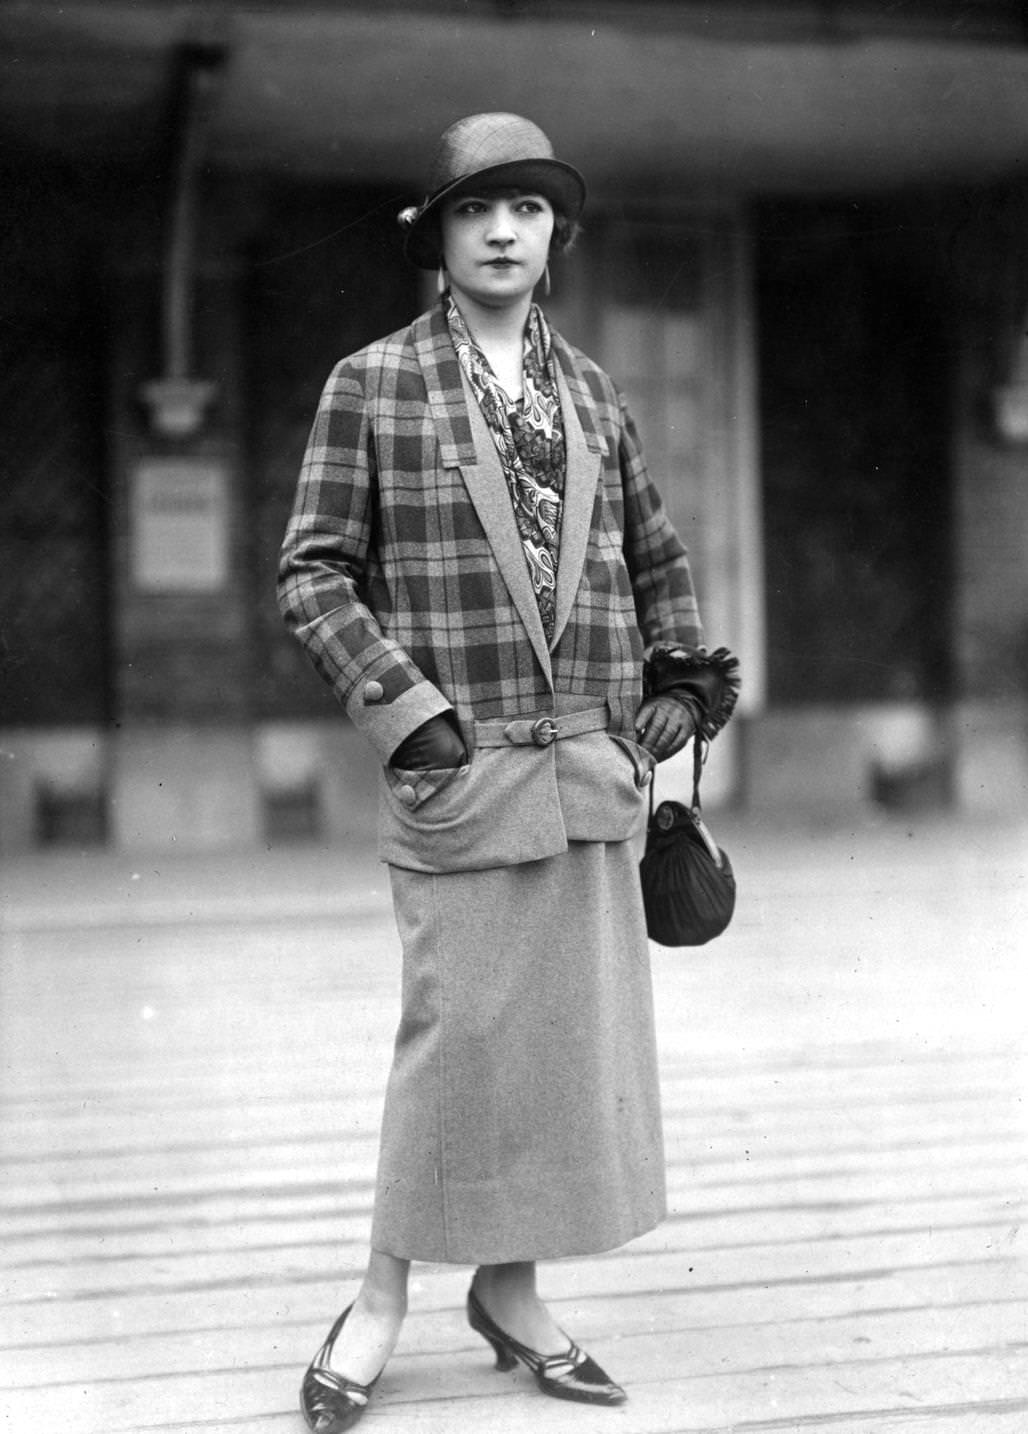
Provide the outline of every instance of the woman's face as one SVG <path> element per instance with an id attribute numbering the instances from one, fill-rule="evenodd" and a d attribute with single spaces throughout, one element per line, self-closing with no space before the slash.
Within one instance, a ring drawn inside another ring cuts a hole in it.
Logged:
<path id="1" fill-rule="evenodd" d="M 476 302 L 491 308 L 507 307 L 529 297 L 545 271 L 554 224 L 554 211 L 548 199 L 537 193 L 507 190 L 463 194 L 443 204 L 440 223 L 443 255 L 451 286 Z"/>

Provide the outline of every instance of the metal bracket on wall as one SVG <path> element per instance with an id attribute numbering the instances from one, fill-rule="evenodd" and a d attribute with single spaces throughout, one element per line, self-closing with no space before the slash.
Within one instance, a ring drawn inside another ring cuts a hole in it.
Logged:
<path id="1" fill-rule="evenodd" d="M 1011 444 L 1028 444 L 1028 311 L 1025 311 L 1018 331 L 1012 343 L 1009 364 L 1010 377 L 1006 383 L 996 387 L 993 393 L 993 407 L 996 429 L 1002 441 Z"/>
<path id="2" fill-rule="evenodd" d="M 189 45 L 180 50 L 176 125 L 177 137 L 177 158 L 164 264 L 162 303 L 163 376 L 142 385 L 141 394 L 149 409 L 153 427 L 165 437 L 184 439 L 196 434 L 216 393 L 216 384 L 191 376 L 192 338 L 191 310 L 194 269 L 198 180 L 227 54 L 223 47 Z"/>

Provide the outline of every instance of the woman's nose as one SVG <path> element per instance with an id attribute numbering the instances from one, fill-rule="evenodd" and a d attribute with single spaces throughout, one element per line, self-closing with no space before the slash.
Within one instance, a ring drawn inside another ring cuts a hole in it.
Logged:
<path id="1" fill-rule="evenodd" d="M 517 236 L 512 212 L 507 205 L 497 205 L 490 217 L 491 222 L 488 231 L 488 237 L 491 242 L 498 242 L 505 243 L 510 242 Z"/>

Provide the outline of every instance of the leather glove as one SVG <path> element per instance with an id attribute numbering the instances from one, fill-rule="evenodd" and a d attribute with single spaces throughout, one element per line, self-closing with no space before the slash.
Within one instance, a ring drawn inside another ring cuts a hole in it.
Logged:
<path id="1" fill-rule="evenodd" d="M 659 763 L 669 758 L 683 748 L 691 736 L 698 730 L 699 722 L 698 702 L 678 692 L 669 692 L 645 699 L 636 713 L 635 726 L 637 740 Z"/>
<path id="2" fill-rule="evenodd" d="M 432 717 L 408 735 L 391 756 L 389 766 L 406 770 L 422 770 L 459 767 L 467 764 L 468 756 L 453 713 L 444 713 Z"/>
<path id="3" fill-rule="evenodd" d="M 643 677 L 643 696 L 674 695 L 691 704 L 698 731 L 708 742 L 723 728 L 735 708 L 740 689 L 740 672 L 738 659 L 723 646 L 710 653 L 704 648 L 693 649 L 656 644 L 644 662 Z"/>

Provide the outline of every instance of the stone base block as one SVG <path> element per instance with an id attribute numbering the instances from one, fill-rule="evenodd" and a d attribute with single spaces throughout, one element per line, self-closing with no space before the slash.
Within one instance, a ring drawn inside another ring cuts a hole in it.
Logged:
<path id="1" fill-rule="evenodd" d="M 110 798 L 112 844 L 123 849 L 149 848 L 194 850 L 206 848 L 252 846 L 260 839 L 260 815 L 251 728 L 150 727 L 120 730 L 114 738 Z"/>
<path id="2" fill-rule="evenodd" d="M 7 728 L 0 732 L 0 854 L 25 851 L 42 846 L 93 846 L 106 840 L 106 765 L 108 734 L 98 728 L 77 727 L 64 729 Z"/>
<path id="3" fill-rule="evenodd" d="M 746 728 L 743 785 L 745 806 L 753 811 L 809 809 L 842 812 L 890 805 L 900 809 L 946 804 L 949 800 L 951 755 L 946 716 L 921 705 L 904 703 L 847 707 L 815 706 L 773 710 L 750 722 Z"/>
<path id="4" fill-rule="evenodd" d="M 1017 701 L 1007 703 L 963 704 L 953 713 L 953 739 L 956 756 L 956 793 L 960 808 L 970 813 L 1003 816 L 1028 814 L 1028 703 Z"/>

